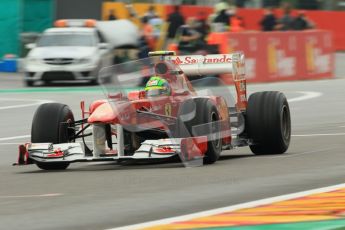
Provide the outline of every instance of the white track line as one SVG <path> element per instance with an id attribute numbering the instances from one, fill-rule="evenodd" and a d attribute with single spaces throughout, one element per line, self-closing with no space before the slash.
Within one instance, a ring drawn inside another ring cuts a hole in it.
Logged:
<path id="1" fill-rule="evenodd" d="M 213 215 L 222 214 L 220 213 L 235 211 L 241 209 L 250 208 L 273 203 L 302 197 L 314 194 L 328 192 L 343 188 L 345 188 L 345 183 L 332 186 L 314 189 L 300 192 L 283 195 L 254 201 L 244 203 L 225 207 L 221 208 L 204 211 L 186 215 L 169 218 L 153 221 L 132 225 L 115 228 L 107 229 L 110 230 L 119 230 L 140 229 L 144 228 L 153 227 L 159 225 L 172 224 L 170 223 L 185 221 L 197 218 Z"/>
<path id="2" fill-rule="evenodd" d="M 345 135 L 345 133 L 322 133 L 318 134 L 295 134 L 290 136 L 297 137 L 307 137 L 322 136 L 341 136 Z"/>
<path id="3" fill-rule="evenodd" d="M 307 100 L 322 96 L 323 94 L 320 92 L 303 91 L 299 91 L 296 93 L 300 93 L 305 95 L 297 97 L 289 99 L 288 98 L 288 102 L 296 102 L 300 101 Z"/>
<path id="4" fill-rule="evenodd" d="M 6 141 L 11 140 L 22 139 L 29 138 L 32 136 L 30 135 L 22 135 L 18 136 L 8 137 L 0 138 L 0 141 Z"/>
<path id="5" fill-rule="evenodd" d="M 8 142 L 4 143 L 0 143 L 0 146 L 5 145 L 21 145 L 24 143 L 15 142 L 17 143 L 11 142 L 6 143 Z"/>
<path id="6" fill-rule="evenodd" d="M 20 108 L 33 106 L 40 105 L 40 104 L 52 102 L 51 100 L 44 100 L 28 99 L 10 98 L 0 98 L 0 101 L 23 101 L 32 102 L 34 103 L 21 104 L 17 105 L 5 106 L 0 107 L 0 110 L 12 109 L 16 108 Z"/>
<path id="7" fill-rule="evenodd" d="M 49 197 L 60 196 L 64 194 L 58 193 L 52 193 L 50 194 L 45 194 L 29 195 L 17 195 L 1 196 L 0 194 L 0 199 L 18 198 L 28 198 L 43 197 Z"/>

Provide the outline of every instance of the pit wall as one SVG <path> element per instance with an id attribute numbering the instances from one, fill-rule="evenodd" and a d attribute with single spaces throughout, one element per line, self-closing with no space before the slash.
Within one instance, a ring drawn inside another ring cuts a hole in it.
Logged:
<path id="1" fill-rule="evenodd" d="M 239 9 L 237 14 L 243 17 L 247 31 L 238 33 L 224 32 L 226 33 L 211 33 L 208 38 L 208 44 L 218 44 L 220 53 L 230 53 L 236 51 L 243 51 L 246 56 L 246 74 L 249 82 L 263 82 L 333 78 L 334 62 L 334 53 L 335 49 L 345 49 L 345 37 L 341 39 L 345 32 L 340 31 L 341 23 L 337 23 L 345 20 L 345 14 L 339 14 L 339 12 L 315 11 L 309 11 L 305 13 L 314 21 L 318 28 L 326 28 L 327 30 L 318 29 L 299 32 L 294 31 L 282 32 L 260 32 L 258 23 L 263 14 L 262 9 Z M 105 21 L 107 17 L 110 9 L 114 9 L 118 18 L 129 18 L 129 15 L 123 3 L 107 2 L 103 4 L 102 16 Z M 212 7 L 196 6 L 181 6 L 181 11 L 184 17 L 199 16 L 201 11 L 205 17 L 214 12 Z M 170 5 L 155 5 L 157 14 L 164 20 L 174 7 Z M 139 17 L 143 16 L 151 4 L 133 4 L 133 7 Z M 224 80 L 230 83 L 232 79 L 225 76 Z M 281 11 L 277 10 L 275 14 L 280 15 Z"/>

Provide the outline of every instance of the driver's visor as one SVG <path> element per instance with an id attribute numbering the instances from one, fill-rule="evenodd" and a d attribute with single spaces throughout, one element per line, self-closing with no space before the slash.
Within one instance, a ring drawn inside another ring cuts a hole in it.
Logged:
<path id="1" fill-rule="evenodd" d="M 164 95 L 168 95 L 168 91 L 166 87 L 158 86 L 154 86 L 152 87 L 146 87 L 145 89 L 147 98 L 148 97 L 152 97 Z"/>

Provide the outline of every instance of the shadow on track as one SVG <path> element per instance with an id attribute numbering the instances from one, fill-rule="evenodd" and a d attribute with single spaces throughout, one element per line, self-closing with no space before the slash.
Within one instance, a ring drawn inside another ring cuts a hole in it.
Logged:
<path id="1" fill-rule="evenodd" d="M 81 164 L 76 163 L 74 164 L 79 164 L 77 168 L 73 166 L 65 170 L 51 170 L 47 171 L 36 168 L 33 170 L 22 172 L 17 172 L 17 174 L 34 174 L 39 173 L 37 174 L 44 173 L 68 173 L 84 171 L 95 171 L 122 170 L 120 171 L 127 170 L 141 170 L 164 169 L 170 169 L 185 168 L 179 159 L 176 157 L 168 160 L 143 161 L 124 161 L 119 163 L 115 162 L 110 162 L 102 163 L 98 162 L 94 164 L 80 163 Z M 221 156 L 218 161 L 222 162 L 227 161 L 244 158 L 251 158 L 256 156 L 246 154 L 241 155 L 229 155 Z M 213 165 L 205 165 L 201 167 L 217 167 L 217 162 Z"/>

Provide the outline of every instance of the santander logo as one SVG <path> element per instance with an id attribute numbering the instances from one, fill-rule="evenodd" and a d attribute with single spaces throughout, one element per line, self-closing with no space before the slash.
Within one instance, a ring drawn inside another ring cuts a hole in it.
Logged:
<path id="1" fill-rule="evenodd" d="M 172 57 L 172 62 L 177 65 L 187 65 L 200 63 L 205 64 L 219 64 L 232 63 L 232 59 L 230 55 L 226 55 L 224 54 L 222 55 L 213 55 L 203 56 L 199 55 L 185 56 L 180 56 Z"/>

